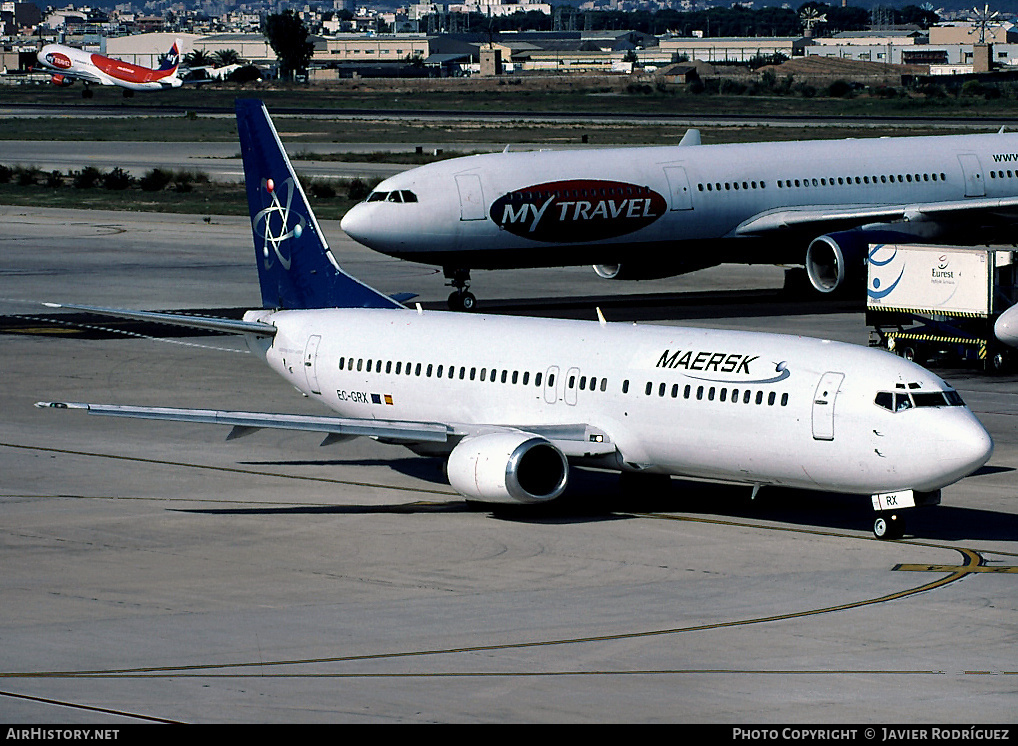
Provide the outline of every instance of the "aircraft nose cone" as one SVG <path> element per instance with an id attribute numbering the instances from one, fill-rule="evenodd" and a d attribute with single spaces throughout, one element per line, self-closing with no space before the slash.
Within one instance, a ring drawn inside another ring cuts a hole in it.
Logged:
<path id="1" fill-rule="evenodd" d="M 961 421 L 948 423 L 938 441 L 938 454 L 941 467 L 946 473 L 946 477 L 954 481 L 969 475 L 985 464 L 991 457 L 994 445 L 991 437 L 985 428 L 971 412 L 966 411 Z"/>
<path id="2" fill-rule="evenodd" d="M 1011 346 L 1018 346 L 1018 305 L 1000 316 L 994 326 L 994 331 L 997 338 L 1002 342 Z"/>
<path id="3" fill-rule="evenodd" d="M 364 243 L 363 239 L 367 233 L 369 225 L 364 205 L 358 204 L 352 207 L 341 219 L 341 229 L 350 237 L 359 242 Z"/>

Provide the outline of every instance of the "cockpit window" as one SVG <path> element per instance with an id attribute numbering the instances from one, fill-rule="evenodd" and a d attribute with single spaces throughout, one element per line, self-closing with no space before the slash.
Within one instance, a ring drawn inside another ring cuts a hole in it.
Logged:
<path id="1" fill-rule="evenodd" d="M 876 405 L 893 412 L 898 412 L 913 408 L 953 406 L 964 406 L 963 398 L 955 391 L 950 390 L 946 391 L 920 392 L 905 393 L 901 391 L 893 392 L 877 392 L 874 401 Z"/>
<path id="2" fill-rule="evenodd" d="M 369 194 L 365 201 L 372 202 L 386 201 L 396 203 L 414 203 L 418 202 L 417 194 L 409 190 L 397 190 L 392 192 L 378 191 L 374 191 Z"/>

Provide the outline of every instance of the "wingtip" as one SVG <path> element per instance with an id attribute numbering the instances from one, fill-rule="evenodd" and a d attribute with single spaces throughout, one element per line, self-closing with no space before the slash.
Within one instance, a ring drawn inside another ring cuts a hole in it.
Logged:
<path id="1" fill-rule="evenodd" d="M 34 404 L 35 408 L 46 409 L 50 408 L 55 409 L 82 409 L 86 410 L 90 407 L 86 404 L 70 402 L 46 401 L 41 401 Z"/>

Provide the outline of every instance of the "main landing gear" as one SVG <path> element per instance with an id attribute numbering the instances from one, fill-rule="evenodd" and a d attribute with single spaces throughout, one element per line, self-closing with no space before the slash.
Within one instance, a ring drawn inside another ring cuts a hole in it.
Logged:
<path id="1" fill-rule="evenodd" d="M 467 290 L 470 279 L 469 269 L 451 268 L 447 267 L 443 269 L 448 284 L 456 289 L 448 298 L 448 306 L 451 311 L 471 311 L 475 310 L 477 303 L 476 297 Z"/>
<path id="2" fill-rule="evenodd" d="M 873 532 L 876 538 L 886 540 L 895 540 L 903 537 L 905 530 L 905 519 L 900 513 L 889 511 L 885 511 L 877 514 L 873 527 Z"/>

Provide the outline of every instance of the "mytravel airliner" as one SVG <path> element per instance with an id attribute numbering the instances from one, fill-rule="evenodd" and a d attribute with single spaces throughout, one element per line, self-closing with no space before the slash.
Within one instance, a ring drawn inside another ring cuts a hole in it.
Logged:
<path id="1" fill-rule="evenodd" d="M 739 144 L 701 145 L 698 131 L 690 130 L 678 146 L 496 153 L 461 157 L 419 167 L 388 178 L 342 219 L 343 230 L 360 243 L 388 255 L 441 267 L 456 290 L 449 298 L 450 307 L 474 309 L 477 299 L 467 290 L 470 270 L 591 264 L 603 278 L 636 280 L 665 277 L 724 263 L 804 265 L 811 284 L 825 294 L 861 281 L 868 243 L 939 243 L 963 245 L 1012 243 L 1018 219 L 1018 134 L 988 134 Z"/>
<path id="2" fill-rule="evenodd" d="M 155 69 L 145 67 L 59 44 L 47 44 L 37 54 L 38 61 L 48 71 L 53 73 L 51 80 L 55 85 L 70 85 L 76 80 L 81 80 L 85 87 L 81 95 L 86 98 L 92 98 L 91 84 L 122 87 L 125 98 L 133 95 L 135 91 L 160 90 L 179 87 L 183 84 L 177 73 L 180 60 L 180 41 L 176 40 L 164 57 L 160 67 Z"/>
<path id="3" fill-rule="evenodd" d="M 259 101 L 238 101 L 237 114 L 263 308 L 247 311 L 242 321 L 155 312 L 66 307 L 242 334 L 250 349 L 284 379 L 333 413 L 315 416 L 102 404 L 41 402 L 39 407 L 86 410 L 93 414 L 230 425 L 234 436 L 269 427 L 325 433 L 327 443 L 361 435 L 404 445 L 419 454 L 446 458 L 450 485 L 469 501 L 495 504 L 540 503 L 558 498 L 568 486 L 571 464 L 585 464 L 630 474 L 669 475 L 742 484 L 753 489 L 775 486 L 867 495 L 877 513 L 873 532 L 882 538 L 902 536 L 902 509 L 940 502 L 941 489 L 972 473 L 990 458 L 993 441 L 953 387 L 924 369 L 885 351 L 824 340 L 774 334 L 659 326 L 453 313 L 407 308 L 342 271 L 309 206 L 265 107 Z"/>

